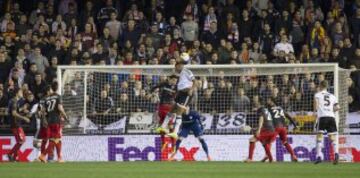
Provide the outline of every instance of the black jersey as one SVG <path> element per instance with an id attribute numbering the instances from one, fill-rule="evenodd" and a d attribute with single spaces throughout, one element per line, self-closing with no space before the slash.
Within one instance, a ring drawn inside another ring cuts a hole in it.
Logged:
<path id="1" fill-rule="evenodd" d="M 160 104 L 170 104 L 174 102 L 176 91 L 176 85 L 170 85 L 167 81 L 156 86 L 151 90 L 153 90 L 157 88 L 161 89 L 160 90 L 160 95 L 159 93 L 160 100 Z"/>
<path id="2" fill-rule="evenodd" d="M 285 112 L 282 108 L 278 106 L 274 106 L 274 107 L 269 108 L 269 111 L 272 117 L 274 126 L 275 128 L 282 127 L 286 126 L 285 119 Z"/>
<path id="3" fill-rule="evenodd" d="M 56 124 L 60 123 L 61 119 L 60 111 L 58 108 L 59 105 L 63 103 L 62 102 L 61 96 L 57 94 L 52 94 L 54 95 L 46 96 L 40 101 L 41 106 L 42 106 L 46 113 L 47 122 L 50 124 Z"/>
<path id="4" fill-rule="evenodd" d="M 12 112 L 15 111 L 20 114 L 20 108 L 24 106 L 25 102 L 23 99 L 18 99 L 14 98 L 10 100 L 8 107 L 9 112 L 9 116 L 10 124 L 11 128 L 16 128 L 21 127 L 21 121 L 20 119 L 13 116 Z"/>
<path id="5" fill-rule="evenodd" d="M 267 131 L 271 131 L 271 132 L 275 130 L 273 122 L 273 119 L 271 114 L 269 110 L 268 109 L 263 107 L 258 110 L 258 117 L 263 116 L 264 120 L 263 122 L 262 129 L 266 130 Z"/>

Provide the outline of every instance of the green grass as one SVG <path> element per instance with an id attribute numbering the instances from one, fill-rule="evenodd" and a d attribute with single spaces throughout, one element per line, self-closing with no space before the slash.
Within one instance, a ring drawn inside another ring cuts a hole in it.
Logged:
<path id="1" fill-rule="evenodd" d="M 148 178 L 360 178 L 360 164 L 343 163 L 335 166 L 329 163 L 324 163 L 317 165 L 310 163 L 252 163 L 228 162 L 106 162 L 98 163 L 90 162 L 88 163 L 70 163 L 58 164 L 54 163 L 50 164 L 32 163 L 0 163 L 0 178 L 58 178 L 62 177 L 71 178 Z"/>

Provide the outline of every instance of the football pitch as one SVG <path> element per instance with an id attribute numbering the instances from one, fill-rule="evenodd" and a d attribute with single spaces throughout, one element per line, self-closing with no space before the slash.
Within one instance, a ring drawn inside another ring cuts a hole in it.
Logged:
<path id="1" fill-rule="evenodd" d="M 324 163 L 317 165 L 310 163 L 251 163 L 229 162 L 111 162 L 93 163 L 95 162 L 81 163 L 64 163 L 60 164 L 56 163 L 47 164 L 37 163 L 0 163 L 0 178 L 58 178 L 62 177 L 69 178 L 360 178 L 360 164 L 343 163 L 335 166 L 329 163 Z"/>

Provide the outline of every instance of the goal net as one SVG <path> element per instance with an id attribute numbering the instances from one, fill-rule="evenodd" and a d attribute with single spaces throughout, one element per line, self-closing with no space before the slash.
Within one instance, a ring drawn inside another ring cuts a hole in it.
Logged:
<path id="1" fill-rule="evenodd" d="M 321 80 L 327 80 L 330 85 L 329 91 L 338 96 L 341 109 L 337 117 L 340 133 L 343 133 L 347 111 L 347 88 L 346 84 L 347 72 L 338 69 L 337 64 L 256 64 L 254 65 L 190 65 L 186 67 L 192 70 L 196 78 L 196 89 L 190 106 L 201 113 L 203 126 L 206 134 L 249 134 L 257 125 L 256 110 L 263 105 L 265 98 L 272 96 L 277 99 L 277 103 L 292 115 L 298 124 L 298 128 L 294 129 L 289 125 L 289 133 L 300 134 L 308 134 L 313 133 L 315 119 L 312 115 L 313 109 L 313 97 Z M 159 101 L 159 90 L 151 91 L 151 88 L 161 82 L 166 81 L 166 77 L 174 73 L 174 66 L 58 66 L 58 80 L 60 84 L 60 92 L 63 96 L 64 107 L 68 114 L 71 121 L 67 131 L 82 132 L 89 134 L 104 134 L 153 133 L 153 129 L 157 124 L 157 109 Z"/>

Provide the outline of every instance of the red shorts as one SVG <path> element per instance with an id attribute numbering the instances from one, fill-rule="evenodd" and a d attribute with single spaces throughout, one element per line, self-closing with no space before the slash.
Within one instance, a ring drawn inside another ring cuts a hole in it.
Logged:
<path id="1" fill-rule="evenodd" d="M 24 143 L 26 139 L 26 136 L 22 128 L 20 127 L 16 128 L 12 128 L 11 130 L 15 137 L 16 143 Z"/>
<path id="2" fill-rule="evenodd" d="M 273 132 L 265 130 L 261 130 L 260 134 L 258 134 L 260 135 L 256 137 L 257 140 L 264 144 L 265 143 L 270 143 L 274 141 L 276 137 L 276 132 Z"/>
<path id="3" fill-rule="evenodd" d="M 166 116 L 171 109 L 171 105 L 169 104 L 161 104 L 160 106 L 159 104 L 158 113 L 159 119 L 159 123 L 162 124 Z"/>
<path id="4" fill-rule="evenodd" d="M 49 138 L 49 134 L 50 135 L 48 127 L 41 127 L 39 133 L 38 138 L 40 139 L 44 139 L 44 140 Z"/>
<path id="5" fill-rule="evenodd" d="M 275 129 L 276 134 L 278 134 L 280 138 L 280 139 L 282 142 L 283 143 L 287 142 L 287 129 L 284 127 L 279 127 Z"/>
<path id="6" fill-rule="evenodd" d="M 62 128 L 61 124 L 50 124 L 48 125 L 49 133 L 49 138 L 61 138 L 62 136 Z"/>

